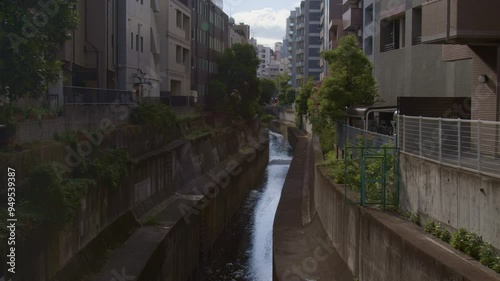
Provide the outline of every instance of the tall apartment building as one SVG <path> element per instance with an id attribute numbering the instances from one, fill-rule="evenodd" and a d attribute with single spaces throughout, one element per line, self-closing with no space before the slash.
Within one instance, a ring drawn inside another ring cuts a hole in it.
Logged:
<path id="1" fill-rule="evenodd" d="M 286 24 L 287 51 L 288 55 L 287 57 L 289 61 L 289 71 L 290 79 L 292 87 L 297 88 L 296 79 L 297 74 L 296 70 L 297 54 L 296 55 L 297 47 L 297 25 L 298 15 L 301 13 L 298 7 L 294 10 L 290 11 L 290 16 L 286 19 L 287 26 Z"/>
<path id="2" fill-rule="evenodd" d="M 321 29 L 320 22 L 322 16 L 321 9 L 321 0 L 306 0 L 301 2 L 298 16 L 297 17 L 297 26 L 296 49 L 295 53 L 296 57 L 295 68 L 296 75 L 295 80 L 296 85 L 299 87 L 307 81 L 312 76 L 315 80 L 319 80 L 322 70 L 320 66 L 320 50 L 321 44 L 320 33 Z"/>
<path id="3" fill-rule="evenodd" d="M 257 55 L 260 62 L 259 66 L 257 70 L 257 77 L 264 77 L 264 73 L 266 68 L 271 62 L 271 49 L 272 48 L 261 45 L 257 45 Z"/>
<path id="4" fill-rule="evenodd" d="M 222 54 L 228 47 L 228 17 L 219 6 L 215 5 L 211 0 L 192 1 L 191 9 L 192 11 L 191 19 L 192 33 L 191 55 L 192 61 L 191 89 L 197 93 L 199 103 L 205 104 L 208 93 L 208 86 L 210 81 L 210 77 L 214 75 L 217 71 L 217 64 L 216 60 L 218 55 Z"/>

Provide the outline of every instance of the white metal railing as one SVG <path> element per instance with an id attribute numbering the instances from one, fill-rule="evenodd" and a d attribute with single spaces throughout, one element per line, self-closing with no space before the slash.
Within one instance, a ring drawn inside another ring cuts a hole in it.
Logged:
<path id="1" fill-rule="evenodd" d="M 500 178 L 500 122 L 476 120 L 469 120 L 404 116 L 398 116 L 398 144 L 401 152 L 415 155 L 419 157 L 436 161 L 440 163 Z"/>

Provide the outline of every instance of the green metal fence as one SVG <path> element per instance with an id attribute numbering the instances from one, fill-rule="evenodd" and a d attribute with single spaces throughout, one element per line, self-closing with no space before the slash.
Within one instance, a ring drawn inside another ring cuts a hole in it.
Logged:
<path id="1" fill-rule="evenodd" d="M 385 209 L 389 206 L 397 207 L 399 202 L 399 186 L 400 182 L 399 175 L 399 160 L 397 148 L 390 144 L 377 147 L 366 147 L 360 146 L 352 147 L 345 147 L 346 153 L 344 159 L 344 182 L 345 188 L 344 193 L 346 202 L 363 206 L 372 205 L 377 205 Z"/>

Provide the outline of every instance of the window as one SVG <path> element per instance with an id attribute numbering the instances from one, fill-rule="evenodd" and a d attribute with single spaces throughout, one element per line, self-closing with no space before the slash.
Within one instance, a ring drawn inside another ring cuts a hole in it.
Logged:
<path id="1" fill-rule="evenodd" d="M 136 35 L 136 49 L 138 52 L 139 48 L 139 35 Z"/>
<path id="2" fill-rule="evenodd" d="M 131 48 L 133 51 L 134 45 L 134 35 L 132 31 L 131 36 Z"/>
<path id="3" fill-rule="evenodd" d="M 182 48 L 181 46 L 176 45 L 176 62 L 181 64 L 183 63 L 183 59 Z"/>
<path id="4" fill-rule="evenodd" d="M 381 21 L 380 26 L 380 51 L 383 52 L 389 51 L 397 49 L 404 48 L 405 46 L 406 33 L 405 32 L 405 17 L 403 16 L 389 19 L 385 19 Z"/>
<path id="5" fill-rule="evenodd" d="M 142 39 L 144 39 L 141 35 L 141 43 L 140 41 L 141 48 L 141 52 L 143 52 L 143 49 L 144 45 L 143 47 L 144 40 Z"/>
<path id="6" fill-rule="evenodd" d="M 183 15 L 181 11 L 177 10 L 176 11 L 176 23 L 177 27 L 182 28 L 184 27 L 182 25 L 183 21 Z"/>
<path id="7" fill-rule="evenodd" d="M 372 4 L 367 7 L 366 6 L 365 13 L 365 26 L 366 26 L 373 22 L 373 4 Z"/>
<path id="8" fill-rule="evenodd" d="M 421 44 L 422 28 L 422 11 L 421 7 L 413 9 L 412 14 L 413 12 L 412 21 L 412 44 L 415 45 Z"/>

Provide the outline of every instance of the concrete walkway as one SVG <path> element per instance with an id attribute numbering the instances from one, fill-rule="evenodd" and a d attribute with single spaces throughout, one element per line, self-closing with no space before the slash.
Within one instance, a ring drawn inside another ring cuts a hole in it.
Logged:
<path id="1" fill-rule="evenodd" d="M 304 200 L 308 200 L 304 196 L 307 185 L 304 181 L 306 171 L 311 162 L 307 161 L 308 155 L 307 151 L 308 139 L 304 133 L 291 127 L 288 136 L 295 139 L 290 143 L 295 143 L 293 159 L 286 178 L 277 210 L 273 228 L 274 268 L 274 280 L 308 280 L 353 281 L 353 275 L 330 241 L 318 217 L 314 215 L 308 224 L 303 225 L 303 221 L 309 221 L 303 217 L 309 215 L 304 211 Z"/>

